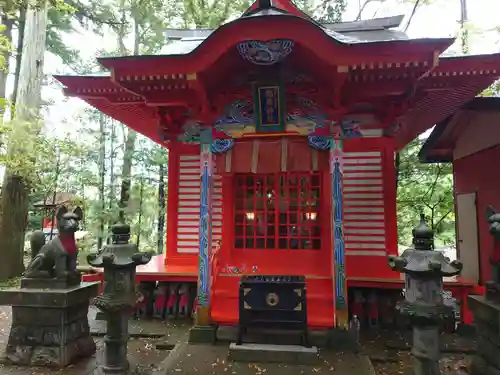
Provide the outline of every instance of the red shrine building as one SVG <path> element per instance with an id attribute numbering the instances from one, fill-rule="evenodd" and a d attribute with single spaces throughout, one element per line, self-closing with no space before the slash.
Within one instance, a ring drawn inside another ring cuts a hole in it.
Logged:
<path id="1" fill-rule="evenodd" d="M 349 311 L 375 319 L 387 313 L 384 306 L 395 306 L 377 302 L 386 289 L 402 290 L 402 278 L 389 269 L 386 256 L 397 253 L 396 195 L 394 153 L 424 131 L 447 118 L 500 77 L 500 55 L 441 57 L 455 39 L 410 39 L 396 30 L 403 17 L 322 26 L 298 9 L 290 0 L 257 1 L 239 18 L 212 30 L 199 30 L 200 37 L 182 38 L 184 30 L 177 31 L 177 41 L 166 46 L 162 55 L 98 58 L 108 75 L 55 77 L 64 85 L 66 94 L 83 100 L 100 111 L 169 149 L 167 251 L 136 272 L 138 280 L 147 280 L 197 284 L 198 322 L 235 325 L 242 320 L 242 312 L 264 303 L 267 309 L 304 313 L 310 328 L 347 327 Z M 470 290 L 475 283 L 457 278 L 446 281 L 446 287 L 457 291 Z M 252 290 L 254 284 L 262 286 L 262 296 Z"/>
<path id="2" fill-rule="evenodd" d="M 500 257 L 500 249 L 494 249 L 494 240 L 489 232 L 486 211 L 487 207 L 492 206 L 495 210 L 500 210 L 500 196 L 498 192 L 500 181 L 493 162 L 500 160 L 500 98 L 493 97 L 475 98 L 475 99 L 462 106 L 459 110 L 439 123 L 434 129 L 420 152 L 420 157 L 423 162 L 434 163 L 453 163 L 454 188 L 457 240 L 457 255 L 464 263 L 463 275 L 469 279 L 482 284 L 492 279 L 490 259 L 495 256 Z"/>

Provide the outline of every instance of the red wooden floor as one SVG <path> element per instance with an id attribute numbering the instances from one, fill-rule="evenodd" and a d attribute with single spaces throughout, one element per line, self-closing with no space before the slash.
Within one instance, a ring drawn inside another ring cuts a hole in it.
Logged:
<path id="1" fill-rule="evenodd" d="M 148 264 L 137 267 L 136 272 L 137 282 L 146 281 L 194 282 L 197 282 L 197 265 L 165 265 L 165 255 L 161 254 L 153 257 Z M 454 297 L 461 301 L 461 305 L 462 321 L 467 324 L 472 323 L 472 316 L 467 305 L 467 298 L 469 294 L 477 294 L 484 295 L 484 288 L 469 280 L 457 276 L 453 277 L 444 278 L 444 285 L 445 289 L 451 291 Z M 389 279 L 361 278 L 348 278 L 347 283 L 348 287 L 359 287 L 389 289 L 404 289 L 404 275 L 396 276 L 398 273 L 393 273 L 396 277 Z M 96 273 L 83 276 L 84 281 L 102 281 L 102 269 L 92 269 Z"/>

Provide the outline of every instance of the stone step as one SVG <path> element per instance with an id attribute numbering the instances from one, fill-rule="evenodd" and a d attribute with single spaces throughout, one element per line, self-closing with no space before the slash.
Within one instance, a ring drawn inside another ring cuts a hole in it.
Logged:
<path id="1" fill-rule="evenodd" d="M 244 362 L 277 363 L 282 363 L 304 365 L 314 365 L 319 362 L 318 351 L 317 347 L 313 347 L 307 348 L 303 346 L 295 345 L 283 345 L 261 344 L 246 343 L 241 345 L 236 345 L 236 343 L 230 343 L 228 360 Z"/>
<path id="2" fill-rule="evenodd" d="M 129 321 L 128 328 L 129 336 L 135 338 L 160 338 L 165 336 L 168 332 L 168 328 L 165 323 L 152 321 L 153 322 L 145 321 Z M 100 320 L 96 320 L 92 321 L 89 321 L 90 331 L 91 336 L 97 337 L 101 337 L 106 335 L 107 331 L 107 322 Z"/>
<path id="3" fill-rule="evenodd" d="M 290 330 L 265 328 L 251 328 L 244 336 L 243 341 L 249 343 L 262 343 L 278 345 L 302 345 L 302 331 L 298 330 Z M 217 331 L 217 340 L 225 342 L 233 342 L 237 340 L 237 327 L 231 326 L 220 326 Z M 329 332 L 325 330 L 321 331 L 309 330 L 309 336 L 310 344 L 320 347 L 328 346 Z"/>

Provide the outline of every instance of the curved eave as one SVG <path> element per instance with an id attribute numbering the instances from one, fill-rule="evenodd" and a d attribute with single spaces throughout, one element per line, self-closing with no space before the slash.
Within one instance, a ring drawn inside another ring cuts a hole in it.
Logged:
<path id="1" fill-rule="evenodd" d="M 87 86 L 91 87 L 110 88 L 120 88 L 112 82 L 109 75 L 104 76 L 82 75 L 54 75 L 53 78 L 60 82 L 60 83 L 66 87 Z"/>
<path id="2" fill-rule="evenodd" d="M 404 116 L 403 127 L 397 135 L 397 147 L 401 148 L 417 136 L 453 114 L 468 102 L 472 100 L 483 91 L 500 78 L 500 54 L 493 54 L 489 55 L 480 55 L 457 57 L 448 57 L 440 59 L 439 66 L 429 76 L 441 78 L 454 84 L 450 87 L 428 92 L 426 96 L 416 103 L 410 111 Z"/>
<path id="3" fill-rule="evenodd" d="M 462 56 L 442 57 L 439 60 L 439 64 L 434 71 L 447 71 L 452 70 L 469 71 L 489 69 L 495 70 L 500 72 L 500 52 L 495 54 L 486 54 Z"/>
<path id="4" fill-rule="evenodd" d="M 423 145 L 418 155 L 419 160 L 424 163 L 445 163 L 452 162 L 453 156 L 453 150 L 450 148 L 446 148 L 445 150 L 439 149 L 439 151 L 434 149 L 439 142 L 442 134 L 446 129 L 453 116 L 449 116 L 449 117 L 440 123 L 435 126 L 435 127 Z"/>
<path id="5" fill-rule="evenodd" d="M 303 18 L 287 14 L 280 15 L 266 15 L 241 18 L 220 27 L 215 31 L 202 43 L 189 53 L 180 55 L 171 55 L 108 57 L 98 59 L 102 66 L 114 71 L 131 74 L 147 70 L 150 74 L 198 72 L 211 65 L 230 48 L 245 40 L 257 40 L 290 39 L 307 47 L 319 57 L 332 65 L 349 65 L 353 64 L 395 62 L 410 62 L 426 60 L 432 57 L 435 53 L 440 54 L 453 43 L 454 38 L 375 41 L 359 41 L 325 29 L 319 25 Z"/>
<path id="6" fill-rule="evenodd" d="M 73 96 L 78 96 L 79 92 L 83 94 L 89 92 L 116 92 L 125 91 L 119 85 L 114 83 L 110 78 L 110 76 L 94 76 L 86 75 L 82 76 L 74 75 L 54 75 L 53 77 L 65 87 L 65 91 L 71 92 Z"/>
<path id="7" fill-rule="evenodd" d="M 162 139 L 159 124 L 159 120 L 156 112 L 156 108 L 147 106 L 144 104 L 128 104 L 118 105 L 111 103 L 104 99 L 82 99 L 87 103 L 98 110 L 148 138 L 161 145 L 165 145 L 167 143 Z"/>
<path id="8" fill-rule="evenodd" d="M 464 105 L 452 115 L 449 116 L 435 127 L 422 147 L 418 155 L 421 162 L 428 163 L 444 163 L 453 161 L 454 146 L 456 139 L 460 136 L 460 132 L 464 130 L 461 125 L 464 120 L 467 121 L 465 126 L 473 126 L 476 122 L 475 117 L 469 118 L 471 111 L 474 113 L 495 112 L 500 112 L 500 98 L 494 97 L 477 97 Z M 459 127 L 458 133 L 453 129 Z"/>
<path id="9" fill-rule="evenodd" d="M 105 99 L 111 102 L 120 104 L 125 103 L 140 103 L 145 101 L 142 97 L 130 92 L 112 81 L 109 76 L 71 76 L 55 75 L 54 78 L 64 86 L 64 93 L 69 96 L 80 98 L 84 100 L 89 99 Z"/>

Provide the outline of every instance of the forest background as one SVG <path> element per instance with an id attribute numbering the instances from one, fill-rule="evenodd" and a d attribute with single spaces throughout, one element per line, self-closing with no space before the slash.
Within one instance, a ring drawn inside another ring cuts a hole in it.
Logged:
<path id="1" fill-rule="evenodd" d="M 165 244 L 165 211 L 168 180 L 168 151 L 76 99 L 64 97 L 60 86 L 52 78 L 52 74 L 70 74 L 101 73 L 95 57 L 144 54 L 160 54 L 163 47 L 169 43 L 165 35 L 166 28 L 212 28 L 239 16 L 252 2 L 247 0 L 55 0 L 0 0 L 1 27 L 0 46 L 0 109 L 2 117 L 0 147 L 0 176 L 3 180 L 0 208 L 0 252 L 2 256 L 0 267 L 0 280 L 18 276 L 23 270 L 23 249 L 30 232 L 41 227 L 42 220 L 46 213 L 36 208 L 36 203 L 58 201 L 63 196 L 84 207 L 85 213 L 83 228 L 86 234 L 79 246 L 85 252 L 99 248 L 108 240 L 109 226 L 121 215 L 131 224 L 133 240 L 143 251 L 163 252 Z M 496 19 L 490 16 L 500 12 L 500 3 L 492 0 L 432 0 L 297 0 L 296 5 L 319 21 L 332 22 L 406 14 L 401 28 L 412 37 L 430 36 L 434 37 L 458 35 L 457 42 L 445 53 L 456 54 L 495 52 L 499 50 L 500 32 Z M 398 189 L 398 235 L 401 246 L 411 243 L 411 230 L 421 212 L 425 213 L 436 234 L 438 246 L 455 246 L 455 219 L 453 208 L 451 165 L 419 164 L 417 154 L 429 131 L 411 143 L 396 158 Z M 495 85 L 483 95 L 496 95 L 498 91 Z"/>

